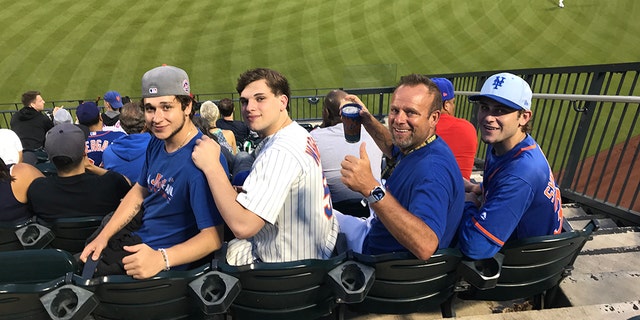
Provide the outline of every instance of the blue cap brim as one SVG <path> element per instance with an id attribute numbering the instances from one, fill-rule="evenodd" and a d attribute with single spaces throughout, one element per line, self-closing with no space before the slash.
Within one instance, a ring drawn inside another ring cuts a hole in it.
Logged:
<path id="1" fill-rule="evenodd" d="M 500 103 L 510 108 L 517 110 L 528 110 L 511 101 L 495 95 L 491 94 L 480 94 L 478 95 L 469 96 L 468 100 L 472 101 L 476 101 L 480 99 L 478 98 L 485 97 L 491 99 Z"/>

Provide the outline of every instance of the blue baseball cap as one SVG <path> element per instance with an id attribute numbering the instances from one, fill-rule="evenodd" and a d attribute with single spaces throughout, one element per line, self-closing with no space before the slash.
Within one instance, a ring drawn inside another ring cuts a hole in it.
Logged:
<path id="1" fill-rule="evenodd" d="M 431 78 L 431 79 L 438 87 L 442 94 L 442 102 L 447 101 L 452 99 L 455 97 L 454 92 L 453 84 L 448 79 L 444 78 Z"/>
<path id="2" fill-rule="evenodd" d="M 122 108 L 123 105 L 121 95 L 116 91 L 107 91 L 109 92 L 105 93 L 103 99 L 108 102 L 111 106 L 112 108 L 117 109 Z"/>
<path id="3" fill-rule="evenodd" d="M 85 102 L 79 105 L 76 110 L 76 116 L 79 123 L 85 125 L 92 122 L 99 117 L 100 111 L 98 107 L 95 102 Z"/>
<path id="4" fill-rule="evenodd" d="M 480 94 L 468 97 L 470 101 L 476 101 L 483 97 L 489 98 L 498 102 L 510 108 L 518 110 L 525 110 L 530 111 L 531 107 L 532 91 L 528 83 L 520 77 L 510 73 L 504 73 L 494 74 L 485 81 L 481 89 Z"/>

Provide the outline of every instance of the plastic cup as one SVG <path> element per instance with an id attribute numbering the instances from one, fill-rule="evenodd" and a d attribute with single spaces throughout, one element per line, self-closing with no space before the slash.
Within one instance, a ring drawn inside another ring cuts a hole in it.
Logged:
<path id="1" fill-rule="evenodd" d="M 344 128 L 344 132 L 345 140 L 349 143 L 356 143 L 360 141 L 361 129 L 361 118 L 359 113 L 362 108 L 359 104 L 353 103 L 347 103 L 341 107 L 341 116 Z"/>

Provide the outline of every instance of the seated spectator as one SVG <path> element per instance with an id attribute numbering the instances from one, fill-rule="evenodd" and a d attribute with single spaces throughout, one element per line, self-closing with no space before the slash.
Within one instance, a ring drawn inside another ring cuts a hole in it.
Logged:
<path id="1" fill-rule="evenodd" d="M 251 137 L 251 132 L 248 126 L 242 121 L 234 120 L 234 104 L 232 100 L 228 98 L 222 98 L 218 104 L 218 108 L 222 117 L 216 121 L 216 127 L 225 130 L 231 130 L 234 134 L 235 140 L 240 150 L 244 150 L 243 145 L 246 141 L 250 141 Z"/>
<path id="2" fill-rule="evenodd" d="M 45 106 L 45 102 L 39 91 L 27 91 L 22 96 L 22 102 L 24 107 L 12 115 L 10 123 L 12 130 L 17 134 L 21 141 L 24 153 L 23 156 L 24 161 L 30 164 L 35 165 L 38 161 L 37 155 L 33 152 L 42 150 L 46 132 L 53 127 L 53 122 L 50 117 L 42 113 Z M 54 114 L 58 110 L 54 109 Z"/>
<path id="3" fill-rule="evenodd" d="M 162 66 L 147 71 L 142 78 L 142 95 L 146 127 L 153 136 L 149 142 L 140 176 L 115 212 L 93 240 L 89 242 L 79 257 L 84 262 L 89 258 L 99 260 L 95 275 L 116 274 L 126 274 L 137 279 L 149 278 L 166 269 L 186 270 L 195 262 L 206 257 L 222 246 L 223 223 L 202 171 L 197 168 L 191 158 L 192 151 L 197 140 L 204 135 L 192 123 L 194 111 L 188 75 L 184 70 L 171 66 Z M 132 233 L 125 227 L 137 217 L 143 207 L 140 227 Z M 222 164 L 223 177 L 228 172 L 225 159 L 221 156 L 210 161 Z"/>
<path id="4" fill-rule="evenodd" d="M 562 215 L 561 196 L 546 158 L 537 143 L 529 134 L 532 115 L 531 106 L 532 92 L 528 83 L 518 76 L 508 73 L 499 73 L 488 78 L 483 85 L 480 94 L 468 97 L 478 105 L 478 125 L 482 141 L 489 145 L 486 152 L 484 180 L 481 185 L 465 181 L 466 197 L 465 209 L 460 228 L 460 250 L 467 256 L 474 259 L 481 259 L 493 257 L 507 241 L 536 236 L 557 234 L 562 231 Z"/>
<path id="5" fill-rule="evenodd" d="M 361 142 L 359 156 L 347 155 L 342 164 L 342 174 L 345 185 L 363 195 L 373 210 L 373 215 L 366 220 L 336 213 L 341 230 L 345 234 L 350 248 L 357 252 L 372 254 L 402 251 L 409 251 L 420 259 L 428 260 L 437 249 L 453 246 L 464 204 L 464 183 L 453 154 L 444 141 L 434 134 L 442 106 L 441 95 L 436 85 L 427 77 L 415 74 L 401 77 L 399 85 L 394 91 L 390 102 L 389 129 L 381 124 L 367 109 L 357 96 L 349 95 L 345 98 L 364 106 L 361 112 L 363 125 L 389 159 L 389 177 L 383 185 L 373 177 L 365 145 Z"/>
<path id="6" fill-rule="evenodd" d="M 121 125 L 120 118 L 120 110 L 123 106 L 123 102 L 120 94 L 116 91 L 108 91 L 103 96 L 105 112 L 101 114 L 103 122 L 103 131 L 124 131 Z"/>
<path id="7" fill-rule="evenodd" d="M 222 217 L 236 237 L 228 243 L 227 262 L 233 265 L 243 265 L 255 262 L 282 262 L 306 259 L 325 259 L 332 256 L 339 229 L 331 207 L 329 191 L 322 173 L 322 168 L 315 142 L 306 130 L 290 119 L 287 111 L 291 92 L 287 79 L 277 71 L 263 68 L 248 70 L 239 77 L 237 85 L 244 117 L 248 125 L 263 138 L 260 149 L 240 192 L 235 189 L 226 177 L 222 164 L 211 159 L 219 158 L 221 147 L 211 139 L 204 138 L 196 142 L 192 155 L 195 164 L 205 174 L 212 193 Z"/>
<path id="8" fill-rule="evenodd" d="M 460 168 L 463 178 L 469 180 L 474 166 L 476 152 L 478 143 L 476 129 L 470 122 L 464 119 L 455 117 L 455 98 L 453 85 L 447 78 L 432 78 L 431 80 L 437 84 L 442 94 L 443 106 L 440 118 L 436 127 L 436 134 L 445 141 L 452 151 Z"/>
<path id="9" fill-rule="evenodd" d="M 205 135 L 217 142 L 218 136 L 212 134 L 210 130 L 210 126 L 208 121 L 201 117 L 197 115 L 193 117 L 192 121 L 197 128 Z M 235 160 L 236 156 L 227 148 L 222 148 L 221 153 L 226 160 L 229 170 L 234 167 Z M 212 161 L 216 161 L 214 158 Z"/>
<path id="10" fill-rule="evenodd" d="M 347 143 L 344 136 L 344 129 L 340 114 L 340 107 L 347 92 L 340 90 L 333 90 L 328 93 L 324 99 L 323 106 L 323 121 L 319 128 L 315 129 L 309 133 L 316 141 L 321 157 L 323 172 L 330 190 L 333 208 L 345 214 L 361 217 L 366 217 L 370 215 L 368 206 L 361 205 L 362 195 L 347 188 L 341 180 L 341 163 L 347 155 L 359 156 L 359 143 Z M 371 136 L 363 129 L 361 133 L 361 141 L 366 143 L 367 154 L 369 155 L 371 170 L 375 179 L 380 182 L 382 153 Z"/>
<path id="11" fill-rule="evenodd" d="M 60 107 L 60 108 L 54 115 L 53 121 L 54 125 L 56 125 L 64 123 L 68 123 L 73 124 L 73 119 L 69 111 L 68 111 L 62 107 Z"/>
<path id="12" fill-rule="evenodd" d="M 104 151 L 103 156 L 103 164 L 106 169 L 120 173 L 126 176 L 129 180 L 133 182 L 137 181 L 144 163 L 146 150 L 151 137 L 145 127 L 145 123 L 144 112 L 139 102 L 131 102 L 126 104 L 120 109 L 119 118 L 120 125 L 127 134 L 115 139 Z"/>
<path id="13" fill-rule="evenodd" d="M 6 165 L 10 165 L 22 162 L 22 157 L 23 151 L 22 144 L 19 138 L 15 132 L 9 129 L 0 129 L 0 156 L 4 161 Z"/>
<path id="14" fill-rule="evenodd" d="M 217 142 L 222 146 L 226 148 L 233 154 L 237 154 L 238 147 L 237 149 L 236 140 L 233 131 L 225 129 L 224 130 L 216 127 L 216 123 L 220 115 L 219 109 L 216 104 L 211 101 L 206 101 L 201 104 L 200 111 L 201 117 L 207 121 L 208 121 L 210 127 L 209 132 L 213 135 L 217 137 Z"/>
<path id="15" fill-rule="evenodd" d="M 86 153 L 96 166 L 102 166 L 102 156 L 105 149 L 116 139 L 126 134 L 126 133 L 119 131 L 103 131 L 103 124 L 101 115 L 97 105 L 93 102 L 84 102 L 77 107 L 76 114 L 79 124 L 86 126 L 89 130 L 89 135 L 86 142 Z"/>
<path id="16" fill-rule="evenodd" d="M 39 170 L 29 164 L 23 163 L 5 164 L 4 160 L 0 158 L 0 222 L 23 223 L 33 216 L 33 214 L 28 205 L 28 198 L 27 191 L 30 185 L 34 180 L 44 176 Z"/>
<path id="17" fill-rule="evenodd" d="M 97 167 L 88 160 L 85 150 L 86 137 L 83 131 L 77 126 L 73 124 L 61 124 L 52 128 L 46 135 L 45 148 L 51 161 L 57 169 L 57 175 L 35 179 L 28 189 L 28 197 L 30 206 L 35 215 L 46 220 L 59 218 L 101 215 L 105 215 L 115 210 L 124 196 L 130 188 L 130 184 L 125 177 L 120 174 Z"/>

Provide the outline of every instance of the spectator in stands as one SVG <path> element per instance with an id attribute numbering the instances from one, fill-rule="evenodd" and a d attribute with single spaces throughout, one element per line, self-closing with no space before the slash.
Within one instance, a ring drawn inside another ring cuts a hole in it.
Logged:
<path id="1" fill-rule="evenodd" d="M 191 153 L 197 139 L 202 138 L 202 133 L 192 124 L 193 110 L 189 79 L 185 71 L 176 67 L 164 65 L 147 71 L 142 78 L 142 102 L 145 114 L 146 127 L 153 136 L 150 141 L 141 173 L 137 181 L 110 219 L 79 256 L 83 262 L 90 257 L 94 260 L 99 260 L 96 275 L 125 273 L 137 279 L 148 278 L 163 270 L 175 269 L 182 270 L 189 268 L 190 264 L 209 255 L 221 247 L 223 223 L 212 197 L 203 172 L 196 167 L 191 159 Z M 144 208 L 139 229 L 132 233 L 125 228 L 138 214 Z M 223 176 L 227 171 L 224 157 L 219 157 L 219 163 L 223 164 Z"/>
<path id="2" fill-rule="evenodd" d="M 224 98 L 219 101 L 218 106 L 222 118 L 216 121 L 216 127 L 225 130 L 231 130 L 234 134 L 236 143 L 240 149 L 243 149 L 244 142 L 250 140 L 250 130 L 248 126 L 242 121 L 234 120 L 234 104 L 232 100 L 228 98 Z"/>
<path id="3" fill-rule="evenodd" d="M 460 168 L 463 178 L 469 180 L 473 169 L 478 142 L 476 129 L 470 122 L 464 119 L 455 117 L 455 98 L 453 85 L 447 78 L 432 78 L 431 80 L 438 86 L 442 94 L 443 105 L 441 115 L 436 128 L 436 134 L 445 141 L 452 151 Z"/>
<path id="4" fill-rule="evenodd" d="M 0 158 L 0 222 L 21 223 L 27 221 L 33 214 L 28 205 L 28 198 L 27 191 L 31 183 L 36 179 L 43 176 L 39 170 L 29 164 L 23 163 L 6 164 L 3 158 Z"/>
<path id="5" fill-rule="evenodd" d="M 347 92 L 340 90 L 331 90 L 324 99 L 322 113 L 323 121 L 319 128 L 315 129 L 309 133 L 316 141 L 321 157 L 323 172 L 330 190 L 333 208 L 345 214 L 362 217 L 369 217 L 369 207 L 361 205 L 362 195 L 347 188 L 341 180 L 341 163 L 347 155 L 359 156 L 359 143 L 347 143 L 344 136 L 344 129 L 340 114 L 340 107 Z M 370 159 L 371 171 L 376 181 L 381 181 L 381 175 L 382 152 L 375 143 L 373 139 L 365 130 L 361 130 L 361 141 L 366 142 L 367 153 Z"/>
<path id="6" fill-rule="evenodd" d="M 22 144 L 19 138 L 15 132 L 9 129 L 0 129 L 0 156 L 4 161 L 6 165 L 10 165 L 22 162 L 22 157 L 23 151 Z"/>
<path id="7" fill-rule="evenodd" d="M 474 259 L 482 259 L 494 256 L 507 241 L 535 236 L 561 233 L 562 219 L 561 196 L 548 163 L 538 144 L 529 134 L 530 128 L 529 122 L 532 116 L 531 106 L 532 92 L 527 82 L 515 75 L 508 73 L 498 73 L 488 78 L 482 86 L 480 94 L 468 98 L 478 104 L 478 126 L 482 141 L 488 144 L 486 155 L 483 184 L 476 184 L 465 181 L 466 197 L 465 209 L 460 230 L 460 248 L 465 255 Z"/>
<path id="8" fill-rule="evenodd" d="M 103 160 L 104 168 L 123 174 L 132 182 L 136 182 L 143 167 L 147 147 L 151 137 L 145 127 L 145 116 L 140 102 L 129 102 L 120 109 L 119 116 L 120 125 L 127 134 L 115 139 L 103 152 Z"/>
<path id="9" fill-rule="evenodd" d="M 373 215 L 367 221 L 337 213 L 341 230 L 346 235 L 350 248 L 357 252 L 372 254 L 401 251 L 409 251 L 420 259 L 427 260 L 438 249 L 453 246 L 464 204 L 464 183 L 453 154 L 444 141 L 435 134 L 435 128 L 439 118 L 442 105 L 441 95 L 436 85 L 427 77 L 415 74 L 401 77 L 398 87 L 394 91 L 390 105 L 388 130 L 364 106 L 361 112 L 363 125 L 389 159 L 387 172 L 392 171 L 383 186 L 373 176 L 365 143 L 360 144 L 359 156 L 348 155 L 342 163 L 342 180 L 349 188 L 362 194 L 373 210 Z M 356 95 L 348 95 L 346 99 L 365 106 Z"/>
<path id="10" fill-rule="evenodd" d="M 122 99 L 120 95 L 117 91 L 108 91 L 103 95 L 104 102 L 104 106 L 106 110 L 101 116 L 104 126 L 102 130 L 105 131 L 124 131 L 121 126 L 119 119 L 120 115 L 120 110 L 123 106 Z"/>
<path id="11" fill-rule="evenodd" d="M 64 123 L 69 123 L 73 124 L 73 119 L 69 111 L 63 108 L 65 107 L 60 107 L 55 114 L 53 120 L 54 125 L 56 125 Z"/>
<path id="12" fill-rule="evenodd" d="M 98 166 L 102 166 L 102 156 L 105 149 L 116 139 L 126 134 L 120 131 L 103 131 L 103 121 L 98 106 L 93 102 L 84 102 L 77 107 L 76 114 L 79 123 L 89 128 L 89 135 L 86 142 L 86 148 L 88 157 Z"/>
<path id="13" fill-rule="evenodd" d="M 323 177 L 319 154 L 315 142 L 306 130 L 293 121 L 288 114 L 290 91 L 287 79 L 277 71 L 261 68 L 246 71 L 240 75 L 237 85 L 243 116 L 249 127 L 258 133 L 263 140 L 256 158 L 240 193 L 233 188 L 220 164 L 209 159 L 219 157 L 221 147 L 211 139 L 205 138 L 197 142 L 192 155 L 195 163 L 205 174 L 222 217 L 237 238 L 229 242 L 227 253 L 227 262 L 234 265 L 242 265 L 254 262 L 281 262 L 313 258 L 322 259 L 331 257 L 335 245 L 339 228 L 333 215 L 326 181 Z"/>
<path id="14" fill-rule="evenodd" d="M 216 123 L 219 118 L 220 114 L 219 110 L 217 105 L 211 101 L 206 101 L 201 104 L 200 111 L 201 117 L 208 121 L 210 128 L 209 132 L 217 137 L 217 141 L 220 145 L 226 147 L 233 155 L 237 154 L 238 147 L 237 146 L 235 136 L 233 131 L 225 129 L 224 130 L 216 127 Z"/>
<path id="15" fill-rule="evenodd" d="M 50 117 L 42 113 L 46 104 L 39 91 L 27 91 L 22 96 L 22 103 L 25 106 L 13 115 L 10 122 L 11 128 L 20 138 L 23 149 L 23 161 L 33 165 L 37 164 L 37 155 L 33 152 L 41 150 L 44 144 L 45 136 L 46 132 L 53 127 L 53 122 Z M 54 108 L 54 114 L 58 110 Z"/>
<path id="16" fill-rule="evenodd" d="M 100 168 L 88 161 L 85 149 L 86 136 L 80 128 L 73 124 L 60 124 L 49 130 L 46 136 L 45 148 L 50 160 L 56 167 L 57 175 L 37 179 L 29 186 L 28 193 L 29 203 L 34 213 L 39 217 L 48 220 L 60 218 L 105 215 L 113 211 L 130 188 L 130 184 L 125 177 L 118 173 Z"/>
<path id="17" fill-rule="evenodd" d="M 196 114 L 192 119 L 192 121 L 197 128 L 205 135 L 211 138 L 217 142 L 218 137 L 212 134 L 210 129 L 211 129 L 209 122 L 205 118 L 201 117 Z M 221 148 L 221 152 L 225 159 L 226 159 L 229 170 L 231 171 L 231 168 L 233 168 L 235 161 L 235 156 L 226 148 Z M 216 161 L 214 158 L 212 161 Z"/>

